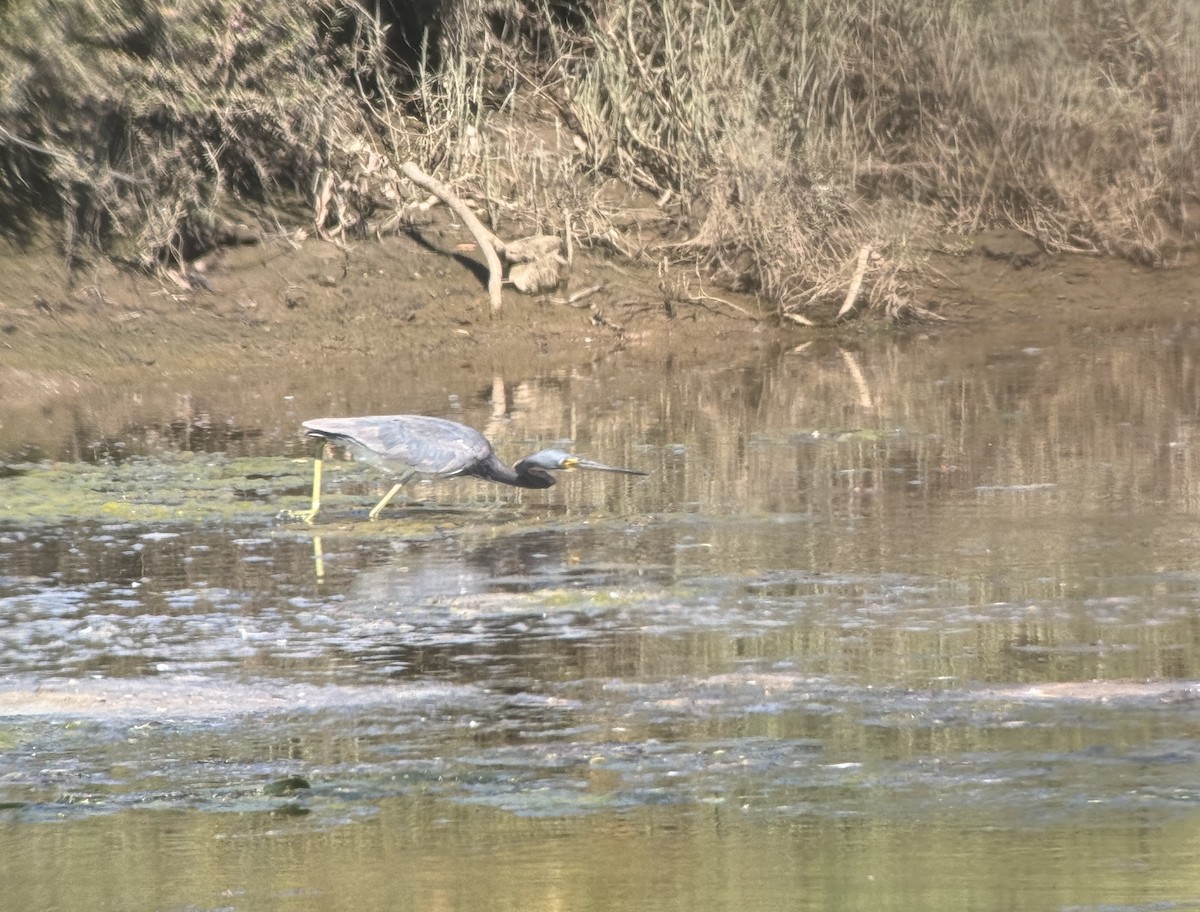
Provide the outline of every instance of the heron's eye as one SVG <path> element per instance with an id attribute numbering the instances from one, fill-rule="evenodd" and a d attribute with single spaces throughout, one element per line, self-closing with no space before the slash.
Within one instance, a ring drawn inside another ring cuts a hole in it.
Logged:
<path id="1" fill-rule="evenodd" d="M 577 457 L 568 457 L 562 460 L 562 468 L 566 470 L 574 469 L 579 461 Z"/>

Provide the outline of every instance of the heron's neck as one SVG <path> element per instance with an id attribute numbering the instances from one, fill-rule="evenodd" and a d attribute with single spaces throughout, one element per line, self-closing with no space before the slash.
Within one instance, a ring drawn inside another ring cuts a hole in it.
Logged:
<path id="1" fill-rule="evenodd" d="M 549 472 L 535 465 L 531 466 L 526 464 L 525 460 L 519 460 L 512 468 L 504 463 L 493 453 L 490 459 L 481 469 L 480 474 L 484 477 L 502 483 L 517 487 L 533 489 L 543 489 L 555 485 L 555 480 Z"/>
<path id="2" fill-rule="evenodd" d="M 487 462 L 480 466 L 479 474 L 485 478 L 501 483 L 519 487 L 526 487 L 523 476 L 493 453 Z"/>

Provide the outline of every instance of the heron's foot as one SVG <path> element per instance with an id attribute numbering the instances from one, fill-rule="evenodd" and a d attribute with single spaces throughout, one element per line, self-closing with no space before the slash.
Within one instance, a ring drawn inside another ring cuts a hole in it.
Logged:
<path id="1" fill-rule="evenodd" d="M 311 525 L 319 511 L 317 507 L 308 509 L 295 511 L 293 510 L 284 511 L 285 518 L 292 520 L 299 520 Z"/>
<path id="2" fill-rule="evenodd" d="M 407 479 L 404 479 L 393 486 L 389 491 L 368 513 L 368 519 L 372 521 L 376 520 L 379 514 L 402 488 Z"/>

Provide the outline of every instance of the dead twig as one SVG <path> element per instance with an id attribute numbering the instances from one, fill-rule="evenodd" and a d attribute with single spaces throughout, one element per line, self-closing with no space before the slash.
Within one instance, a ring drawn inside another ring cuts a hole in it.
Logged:
<path id="1" fill-rule="evenodd" d="M 606 284 L 600 283 L 577 291 L 564 298 L 560 297 L 555 297 L 550 299 L 551 303 L 558 305 L 566 305 L 576 307 L 586 305 L 580 305 L 579 302 L 604 288 Z"/>
<path id="2" fill-rule="evenodd" d="M 752 313 L 748 310 L 730 301 L 710 294 L 706 292 L 701 291 L 698 295 L 692 296 L 692 300 L 699 302 L 704 300 L 716 302 L 736 311 L 751 320 L 757 322 L 760 318 Z"/>

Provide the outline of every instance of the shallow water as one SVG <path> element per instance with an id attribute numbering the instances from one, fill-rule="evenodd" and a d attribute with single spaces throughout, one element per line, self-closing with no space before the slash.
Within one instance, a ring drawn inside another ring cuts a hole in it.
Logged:
<path id="1" fill-rule="evenodd" d="M 1200 335 L 1174 326 L 1066 336 L 1038 346 L 962 334 L 731 353 L 732 365 L 648 359 L 619 351 L 577 368 L 489 378 L 470 373 L 412 401 L 404 365 L 347 363 L 319 377 L 308 371 L 175 379 L 186 415 L 128 389 L 51 413 L 36 433 L 0 418 L 0 768 L 0 878 L 12 909 L 644 908 L 649 909 L 1183 909 L 1200 907 L 1200 525 L 1197 365 Z M 565 442 L 602 461 L 650 470 L 649 478 L 573 474 L 547 492 L 523 492 L 462 480 L 418 486 L 374 524 L 364 514 L 389 483 L 368 467 L 330 462 L 326 508 L 311 528 L 282 514 L 305 505 L 309 466 L 296 425 L 310 416 L 402 410 L 447 415 L 486 430 L 506 457 Z"/>

